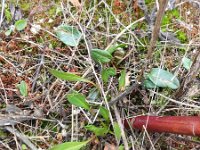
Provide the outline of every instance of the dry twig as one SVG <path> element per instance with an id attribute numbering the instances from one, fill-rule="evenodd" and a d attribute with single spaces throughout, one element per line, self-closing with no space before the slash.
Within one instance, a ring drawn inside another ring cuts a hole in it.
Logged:
<path id="1" fill-rule="evenodd" d="M 198 52 L 194 60 L 190 70 L 182 82 L 180 87 L 176 93 L 175 94 L 175 98 L 180 99 L 185 95 L 192 85 L 192 84 L 194 81 L 194 80 L 199 73 L 200 71 L 200 47 L 198 51 Z"/>
<path id="2" fill-rule="evenodd" d="M 4 128 L 11 133 L 15 135 L 21 140 L 32 150 L 38 150 L 30 141 L 26 136 L 15 129 L 11 127 L 7 126 Z"/>

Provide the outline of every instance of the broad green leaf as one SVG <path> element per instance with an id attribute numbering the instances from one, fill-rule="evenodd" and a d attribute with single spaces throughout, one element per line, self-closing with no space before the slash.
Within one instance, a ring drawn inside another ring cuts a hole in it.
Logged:
<path id="1" fill-rule="evenodd" d="M 111 61 L 112 57 L 112 56 L 108 51 L 97 49 L 92 49 L 91 52 L 91 56 L 93 60 L 99 63 L 107 63 Z"/>
<path id="2" fill-rule="evenodd" d="M 183 67 L 187 69 L 188 71 L 190 69 L 192 65 L 192 61 L 188 58 L 187 57 L 183 57 L 182 61 L 183 65 Z"/>
<path id="3" fill-rule="evenodd" d="M 56 77 L 62 80 L 71 81 L 77 81 L 88 82 L 93 84 L 90 80 L 83 78 L 75 74 L 67 72 L 60 71 L 53 69 L 49 69 L 49 72 Z"/>
<path id="4" fill-rule="evenodd" d="M 119 90 L 121 91 L 125 90 L 125 86 L 126 82 L 125 84 L 126 80 L 125 77 L 126 79 L 126 72 L 127 71 L 123 70 L 122 69 L 121 74 L 119 78 Z"/>
<path id="5" fill-rule="evenodd" d="M 88 125 L 84 127 L 86 128 L 84 129 L 90 130 L 88 131 L 94 132 L 96 136 L 104 136 L 108 133 L 109 129 L 108 127 L 97 127 L 93 125 Z"/>
<path id="6" fill-rule="evenodd" d="M 19 20 L 15 22 L 15 28 L 19 31 L 24 30 L 27 25 L 27 21 L 24 19 L 20 20 Z"/>
<path id="7" fill-rule="evenodd" d="M 79 150 L 83 147 L 87 145 L 87 144 L 90 140 L 86 141 L 80 142 L 67 142 L 53 146 L 50 150 Z"/>
<path id="8" fill-rule="evenodd" d="M 149 88 L 156 88 L 156 86 L 151 80 L 147 79 L 146 78 L 143 84 L 144 84 L 144 87 Z"/>
<path id="9" fill-rule="evenodd" d="M 28 95 L 28 89 L 27 85 L 25 81 L 21 81 L 20 84 L 17 85 L 17 86 L 19 90 L 21 95 L 25 97 Z"/>
<path id="10" fill-rule="evenodd" d="M 103 117 L 108 123 L 110 121 L 109 116 L 109 112 L 105 107 L 101 106 L 100 107 L 100 111 L 99 112 L 102 117 L 103 115 Z"/>
<path id="11" fill-rule="evenodd" d="M 56 34 L 59 40 L 60 40 L 65 44 L 71 46 L 78 46 L 80 40 L 82 36 L 81 32 L 79 30 L 74 27 L 67 25 L 60 25 L 56 30 Z"/>
<path id="12" fill-rule="evenodd" d="M 116 71 L 115 68 L 105 68 L 107 69 L 103 69 L 101 73 L 102 77 L 102 79 L 105 83 L 108 82 L 109 77 L 112 76 L 116 75 Z"/>
<path id="13" fill-rule="evenodd" d="M 168 87 L 172 89 L 177 89 L 180 85 L 179 81 L 176 76 L 169 72 L 165 70 L 158 68 L 152 68 L 151 72 L 147 75 L 148 79 L 152 81 L 156 86 L 161 87 Z"/>
<path id="14" fill-rule="evenodd" d="M 115 45 L 108 48 L 107 51 L 111 54 L 117 50 L 119 48 L 123 48 L 127 46 L 126 44 L 118 44 L 120 45 Z"/>
<path id="15" fill-rule="evenodd" d="M 114 122 L 114 127 L 113 125 L 115 136 L 117 139 L 119 141 L 121 137 L 121 130 L 117 122 Z"/>
<path id="16" fill-rule="evenodd" d="M 73 91 L 73 92 L 67 95 L 67 98 L 70 103 L 78 107 L 81 107 L 87 110 L 90 110 L 90 105 L 86 102 L 86 98 L 85 95 L 79 93 L 75 91 Z"/>

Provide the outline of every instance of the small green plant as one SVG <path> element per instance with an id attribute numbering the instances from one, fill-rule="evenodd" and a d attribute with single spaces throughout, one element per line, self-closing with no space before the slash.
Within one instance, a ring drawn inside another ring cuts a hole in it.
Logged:
<path id="1" fill-rule="evenodd" d="M 5 16 L 7 21 L 10 22 L 12 19 L 12 15 L 9 9 L 7 7 L 5 10 Z"/>
<path id="2" fill-rule="evenodd" d="M 111 61 L 112 57 L 112 55 L 107 51 L 99 49 L 93 49 L 91 52 L 91 56 L 95 62 L 102 63 L 107 63 Z"/>
<path id="3" fill-rule="evenodd" d="M 188 57 L 183 57 L 182 61 L 183 65 L 184 68 L 188 70 L 190 70 L 191 66 L 192 66 L 192 62 L 191 59 L 187 58 Z"/>
<path id="4" fill-rule="evenodd" d="M 89 124 L 84 127 L 85 129 L 94 133 L 96 137 L 100 136 L 104 136 L 108 134 L 112 134 L 115 135 L 116 139 L 119 141 L 121 137 L 121 131 L 119 125 L 115 121 L 113 128 L 113 130 L 110 125 L 110 120 L 109 113 L 108 109 L 102 106 L 97 106 L 94 104 L 89 102 L 91 101 L 92 102 L 98 99 L 99 99 L 99 93 L 100 89 L 96 86 L 89 92 L 88 97 L 84 94 L 74 91 L 70 92 L 66 97 L 69 103 L 75 106 L 82 108 L 86 111 L 92 115 L 98 108 L 99 112 L 98 126 L 93 124 Z M 106 64 L 107 63 L 111 62 L 112 58 L 113 58 L 112 54 L 117 50 L 125 47 L 127 45 L 123 44 L 119 44 L 110 47 L 106 50 L 96 49 L 92 49 L 91 52 L 91 56 L 94 61 L 98 64 L 102 65 L 101 75 L 103 83 L 107 83 L 110 77 L 112 76 L 116 76 L 117 72 L 115 68 L 113 67 L 105 68 Z M 73 73 L 60 71 L 53 69 L 49 69 L 49 72 L 56 77 L 62 80 L 69 81 L 78 81 L 95 84 L 89 80 L 85 78 L 83 78 Z M 119 78 L 119 90 L 123 91 L 124 89 L 125 91 L 126 82 L 126 78 L 127 74 L 125 69 L 121 71 L 121 74 Z"/>
<path id="5" fill-rule="evenodd" d="M 105 83 L 107 83 L 110 76 L 115 76 L 116 75 L 116 71 L 115 68 L 105 68 L 107 69 L 103 69 L 101 73 L 102 79 Z"/>
<path id="6" fill-rule="evenodd" d="M 175 89 L 179 88 L 180 84 L 178 78 L 176 76 L 169 72 L 165 70 L 158 68 L 152 68 L 151 72 L 146 75 L 146 80 L 144 82 L 144 86 L 147 88 L 151 88 L 160 87 L 164 88 L 169 87 L 167 88 Z"/>
<path id="7" fill-rule="evenodd" d="M 56 32 L 57 38 L 65 44 L 71 46 L 78 46 L 82 36 L 82 34 L 79 30 L 74 27 L 67 25 L 61 25 L 57 27 Z"/>
<path id="8" fill-rule="evenodd" d="M 101 126 L 97 127 L 94 125 L 89 125 L 85 126 L 85 128 L 86 129 L 94 133 L 95 133 L 96 136 L 105 136 L 109 131 L 110 130 L 108 126 Z"/>
<path id="9" fill-rule="evenodd" d="M 7 31 L 5 33 L 6 36 L 12 35 L 10 34 L 15 30 L 15 26 L 13 25 L 11 25 Z"/>
<path id="10" fill-rule="evenodd" d="M 11 34 L 15 29 L 19 31 L 21 31 L 25 29 L 27 25 L 27 21 L 24 19 L 20 20 L 19 20 L 15 22 L 15 25 L 11 25 L 7 31 L 5 33 L 6 36 L 12 35 Z"/>
<path id="11" fill-rule="evenodd" d="M 75 91 L 73 91 L 73 92 L 67 95 L 67 98 L 70 103 L 76 106 L 81 107 L 87 110 L 90 110 L 90 105 L 86 102 L 86 98 L 85 95 L 79 93 Z"/>
<path id="12" fill-rule="evenodd" d="M 17 85 L 18 90 L 19 88 L 20 94 L 24 97 L 26 97 L 28 94 L 28 89 L 27 85 L 25 81 L 21 81 L 20 84 Z"/>
<path id="13" fill-rule="evenodd" d="M 162 21 L 162 25 L 166 25 L 171 23 L 172 21 L 172 19 L 177 18 L 175 19 L 180 19 L 180 14 L 178 9 L 175 9 L 167 11 L 165 15 L 163 17 Z"/>
<path id="14" fill-rule="evenodd" d="M 15 26 L 16 30 L 21 31 L 25 29 L 27 25 L 27 21 L 24 19 L 20 20 L 19 20 L 15 22 Z"/>
<path id="15" fill-rule="evenodd" d="M 186 33 L 182 31 L 178 31 L 177 34 L 177 38 L 182 42 L 186 42 L 187 41 L 187 37 Z"/>

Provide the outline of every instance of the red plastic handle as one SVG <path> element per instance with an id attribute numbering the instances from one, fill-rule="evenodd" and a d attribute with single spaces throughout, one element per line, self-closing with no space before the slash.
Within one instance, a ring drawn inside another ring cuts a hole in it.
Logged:
<path id="1" fill-rule="evenodd" d="M 164 132 L 178 134 L 189 135 L 196 136 L 200 136 L 200 117 L 196 116 L 165 116 L 161 117 L 157 116 L 137 116 L 139 117 L 132 118 L 124 121 L 124 124 L 125 128 L 129 128 L 129 124 L 130 124 L 133 128 L 143 130 L 144 128 L 144 127 L 148 130 L 146 131 L 157 132 Z M 128 121 L 129 123 L 128 125 Z"/>

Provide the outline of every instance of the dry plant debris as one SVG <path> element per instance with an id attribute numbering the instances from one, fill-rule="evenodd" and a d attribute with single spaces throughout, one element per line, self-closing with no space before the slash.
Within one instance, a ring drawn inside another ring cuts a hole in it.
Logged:
<path id="1" fill-rule="evenodd" d="M 200 17 L 200 2 L 193 0 L 161 0 L 136 0 L 132 1 L 124 0 L 101 1 L 78 0 L 49 1 L 31 0 L 8 1 L 2 0 L 0 6 L 0 149 L 50 149 L 55 150 L 70 149 L 126 149 L 133 149 L 137 150 L 144 149 L 198 149 L 199 137 L 164 133 L 160 134 L 149 131 L 147 127 L 140 131 L 136 129 L 125 129 L 123 120 L 143 115 L 166 116 L 199 116 L 200 106 Z"/>

